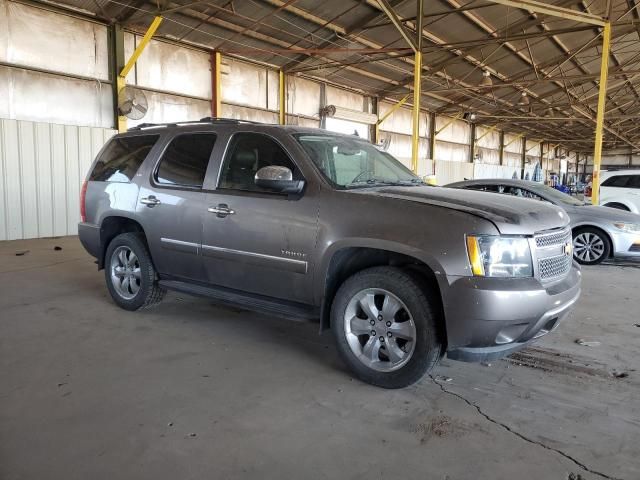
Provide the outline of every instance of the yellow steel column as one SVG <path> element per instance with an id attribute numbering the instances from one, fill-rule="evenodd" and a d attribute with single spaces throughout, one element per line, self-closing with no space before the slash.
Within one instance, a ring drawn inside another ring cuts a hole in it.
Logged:
<path id="1" fill-rule="evenodd" d="M 610 22 L 606 22 L 603 31 L 603 42 L 598 99 L 594 152 L 594 161 L 592 181 L 592 202 L 595 206 L 599 204 L 599 178 L 602 154 L 603 134 L 604 121 L 608 75 L 608 66 L 610 50 L 611 32 L 611 26 Z"/>
<path id="2" fill-rule="evenodd" d="M 221 53 L 218 51 L 214 51 L 211 56 L 212 76 L 212 101 L 211 108 L 213 117 L 217 118 L 222 116 L 221 99 Z"/>
<path id="3" fill-rule="evenodd" d="M 162 22 L 163 18 L 159 16 L 156 16 L 141 41 L 124 67 L 119 73 L 116 79 L 116 84 L 118 92 L 126 86 L 126 77 L 149 42 Z M 123 116 L 118 116 L 118 131 L 123 132 L 127 130 L 127 119 Z"/>
<path id="4" fill-rule="evenodd" d="M 419 148 L 420 112 L 421 86 L 422 60 L 422 53 L 421 49 L 422 43 L 423 5 L 423 0 L 417 0 L 416 31 L 417 34 L 414 64 L 414 92 L 412 129 L 412 158 L 411 167 L 414 173 L 418 174 Z"/>
<path id="5" fill-rule="evenodd" d="M 279 125 L 286 125 L 286 78 L 284 73 L 281 69 L 279 72 Z"/>

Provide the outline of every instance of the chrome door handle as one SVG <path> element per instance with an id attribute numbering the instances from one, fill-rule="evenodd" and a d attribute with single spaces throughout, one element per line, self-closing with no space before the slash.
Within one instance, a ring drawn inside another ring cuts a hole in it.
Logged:
<path id="1" fill-rule="evenodd" d="M 214 207 L 209 207 L 208 210 L 209 213 L 215 213 L 219 218 L 223 218 L 227 216 L 227 215 L 231 215 L 236 214 L 234 210 L 229 208 L 228 205 L 224 204 L 220 204 Z"/>
<path id="2" fill-rule="evenodd" d="M 151 194 L 149 197 L 143 198 L 140 199 L 140 202 L 150 208 L 151 208 L 161 203 L 161 201 Z"/>

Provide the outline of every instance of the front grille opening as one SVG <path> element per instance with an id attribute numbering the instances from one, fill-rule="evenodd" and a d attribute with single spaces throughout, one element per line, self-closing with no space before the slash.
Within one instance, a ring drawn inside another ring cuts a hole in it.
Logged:
<path id="1" fill-rule="evenodd" d="M 572 263 L 572 257 L 563 254 L 557 256 L 540 259 L 538 263 L 540 278 L 544 280 L 552 279 L 564 275 L 570 270 Z"/>
<path id="2" fill-rule="evenodd" d="M 568 228 L 558 232 L 550 233 L 545 233 L 537 235 L 535 237 L 536 246 L 539 248 L 544 248 L 559 245 L 563 245 L 567 243 L 571 238 L 571 232 Z"/>

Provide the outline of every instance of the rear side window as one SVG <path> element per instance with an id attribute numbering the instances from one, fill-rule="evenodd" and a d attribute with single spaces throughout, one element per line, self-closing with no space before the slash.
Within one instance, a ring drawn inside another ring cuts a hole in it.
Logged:
<path id="1" fill-rule="evenodd" d="M 156 171 L 155 180 L 160 185 L 180 186 L 201 188 L 203 184 L 210 157 L 216 140 L 216 135 L 211 133 L 195 133 L 191 134 L 181 134 L 172 139 L 161 158 Z"/>
<path id="2" fill-rule="evenodd" d="M 160 135 L 145 135 L 141 136 L 119 137 L 111 140 L 100 155 L 90 176 L 90 181 L 123 182 L 129 182 L 135 175 L 139 168 L 158 139 Z"/>
<path id="3" fill-rule="evenodd" d="M 631 177 L 628 175 L 616 175 L 618 176 L 613 176 L 604 181 L 601 186 L 606 187 L 619 187 L 623 188 L 626 187 L 628 182 Z"/>

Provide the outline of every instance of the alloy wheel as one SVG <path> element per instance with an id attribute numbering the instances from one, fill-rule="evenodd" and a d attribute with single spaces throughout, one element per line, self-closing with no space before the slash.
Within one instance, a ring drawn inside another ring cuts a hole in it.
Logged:
<path id="1" fill-rule="evenodd" d="M 584 262 L 594 262 L 600 259 L 604 253 L 605 249 L 604 240 L 599 236 L 590 232 L 581 232 L 573 239 L 574 254 L 578 259 Z"/>
<path id="2" fill-rule="evenodd" d="M 416 327 L 410 312 L 406 306 L 397 296 L 386 290 L 377 288 L 361 290 L 353 296 L 346 307 L 344 315 L 344 328 L 347 341 L 354 355 L 366 366 L 376 371 L 387 372 L 396 370 L 404 366 L 410 359 L 415 349 L 416 337 Z"/>
<path id="3" fill-rule="evenodd" d="M 110 269 L 112 285 L 118 294 L 123 298 L 129 300 L 133 299 L 140 290 L 141 282 L 141 271 L 138 256 L 129 247 L 121 246 L 113 251 L 110 263 Z"/>

